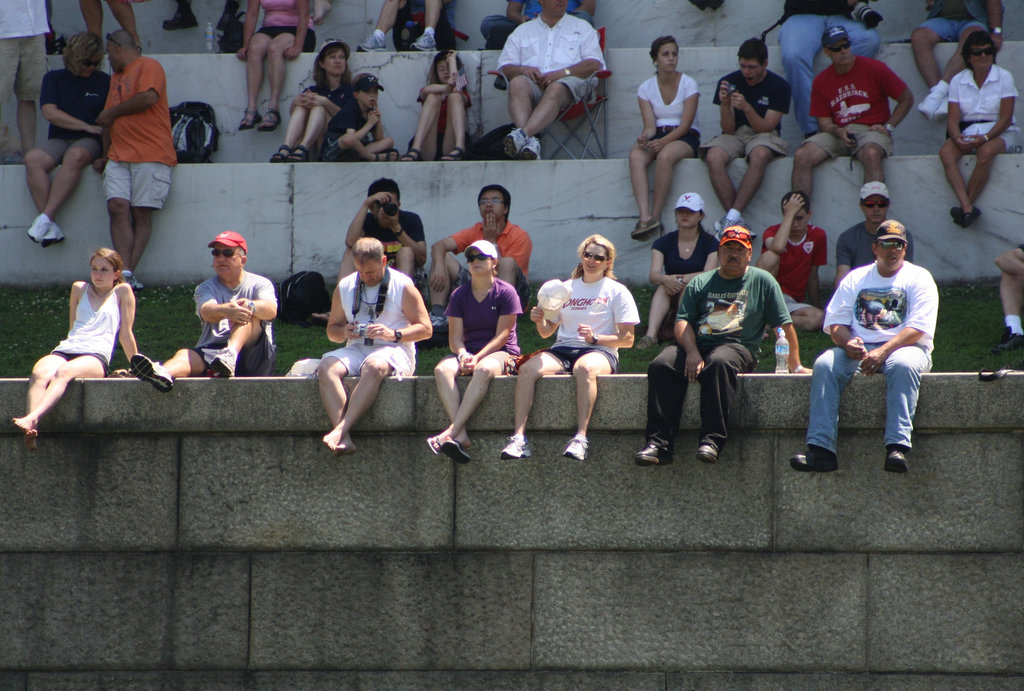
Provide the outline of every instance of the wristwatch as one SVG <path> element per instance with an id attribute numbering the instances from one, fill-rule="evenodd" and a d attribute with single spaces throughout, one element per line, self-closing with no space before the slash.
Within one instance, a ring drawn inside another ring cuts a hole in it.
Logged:
<path id="1" fill-rule="evenodd" d="M 598 345 L 597 337 L 592 332 L 590 343 L 593 345 Z"/>
<path id="2" fill-rule="evenodd" d="M 252 313 L 255 309 L 255 305 L 253 300 L 249 300 L 248 303 L 248 307 Z"/>
<path id="3" fill-rule="evenodd" d="M 566 77 L 572 76 L 571 75 L 571 70 L 568 68 L 564 68 L 564 73 Z"/>
<path id="4" fill-rule="evenodd" d="M 402 333 L 401 331 L 396 329 L 394 333 L 395 333 L 395 343 L 399 343 L 400 342 L 402 337 Z"/>
<path id="5" fill-rule="evenodd" d="M 883 125 L 889 133 L 893 135 L 895 127 L 891 124 L 887 122 Z"/>
<path id="6" fill-rule="evenodd" d="M 991 33 L 995 34 L 1000 35 L 1003 33 L 1001 27 L 994 27 L 991 29 Z"/>

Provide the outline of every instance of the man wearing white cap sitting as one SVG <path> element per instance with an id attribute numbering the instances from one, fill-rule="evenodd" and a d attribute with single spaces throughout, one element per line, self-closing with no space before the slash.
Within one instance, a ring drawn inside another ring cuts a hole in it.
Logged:
<path id="1" fill-rule="evenodd" d="M 842 279 L 851 269 L 869 264 L 874 263 L 873 244 L 880 224 L 886 220 L 891 201 L 890 193 L 886 185 L 881 182 L 875 181 L 864 184 L 860 190 L 860 207 L 865 219 L 844 231 L 839 237 L 836 244 L 836 273 L 834 286 L 838 286 Z M 912 236 L 908 230 L 907 237 L 906 260 L 912 262 L 914 245 Z"/>

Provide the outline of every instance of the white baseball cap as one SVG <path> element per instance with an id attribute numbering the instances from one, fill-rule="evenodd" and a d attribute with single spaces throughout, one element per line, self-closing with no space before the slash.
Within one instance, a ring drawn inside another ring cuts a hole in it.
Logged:
<path id="1" fill-rule="evenodd" d="M 701 196 L 696 193 L 685 193 L 679 197 L 675 205 L 674 209 L 685 208 L 692 211 L 704 212 L 704 202 Z"/>
<path id="2" fill-rule="evenodd" d="M 498 259 L 499 257 L 498 251 L 494 244 L 486 240 L 481 239 L 474 242 L 466 248 L 467 252 L 470 248 L 474 248 L 487 257 L 494 259 Z"/>
<path id="3" fill-rule="evenodd" d="M 860 189 L 860 200 L 862 201 L 874 195 L 878 195 L 883 197 L 887 200 L 891 199 L 887 186 L 883 183 L 879 181 L 873 181 L 864 184 Z"/>

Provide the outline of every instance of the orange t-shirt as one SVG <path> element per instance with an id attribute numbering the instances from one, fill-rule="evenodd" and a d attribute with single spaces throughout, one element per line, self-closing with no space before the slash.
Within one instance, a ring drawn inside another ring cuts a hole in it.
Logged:
<path id="1" fill-rule="evenodd" d="M 525 276 L 528 276 L 530 258 L 532 251 L 532 241 L 529 235 L 518 225 L 507 222 L 503 231 L 498 235 L 496 244 L 500 257 L 512 257 Z M 475 241 L 483 239 L 483 222 L 477 222 L 475 225 L 457 232 L 450 237 L 456 242 L 456 252 L 461 253 Z"/>
<path id="2" fill-rule="evenodd" d="M 134 96 L 152 89 L 158 96 L 157 103 L 140 112 L 118 117 L 110 127 L 110 145 L 107 156 L 112 160 L 124 163 L 158 162 L 170 166 L 176 165 L 177 157 L 171 133 L 165 74 L 161 66 L 156 60 L 140 55 L 126 67 L 123 72 L 115 72 L 112 76 L 105 108 L 120 105 Z"/>

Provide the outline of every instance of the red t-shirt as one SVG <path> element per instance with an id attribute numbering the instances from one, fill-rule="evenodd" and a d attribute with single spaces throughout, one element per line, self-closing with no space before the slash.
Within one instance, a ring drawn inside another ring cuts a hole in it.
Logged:
<path id="1" fill-rule="evenodd" d="M 881 61 L 858 56 L 849 72 L 838 74 L 833 66 L 829 66 L 815 77 L 812 84 L 810 111 L 811 117 L 830 117 L 836 125 L 843 126 L 853 123 L 867 125 L 884 124 L 890 116 L 889 98 L 895 100 L 908 88 L 904 82 Z"/>
<path id="2" fill-rule="evenodd" d="M 808 223 L 806 236 L 800 242 L 794 243 L 791 239 L 787 244 L 786 251 L 782 254 L 776 277 L 784 293 L 798 302 L 804 301 L 808 280 L 813 267 L 827 264 L 827 242 L 825 230 Z M 775 237 L 781 225 L 774 225 L 763 232 L 762 253 L 767 239 Z"/>

